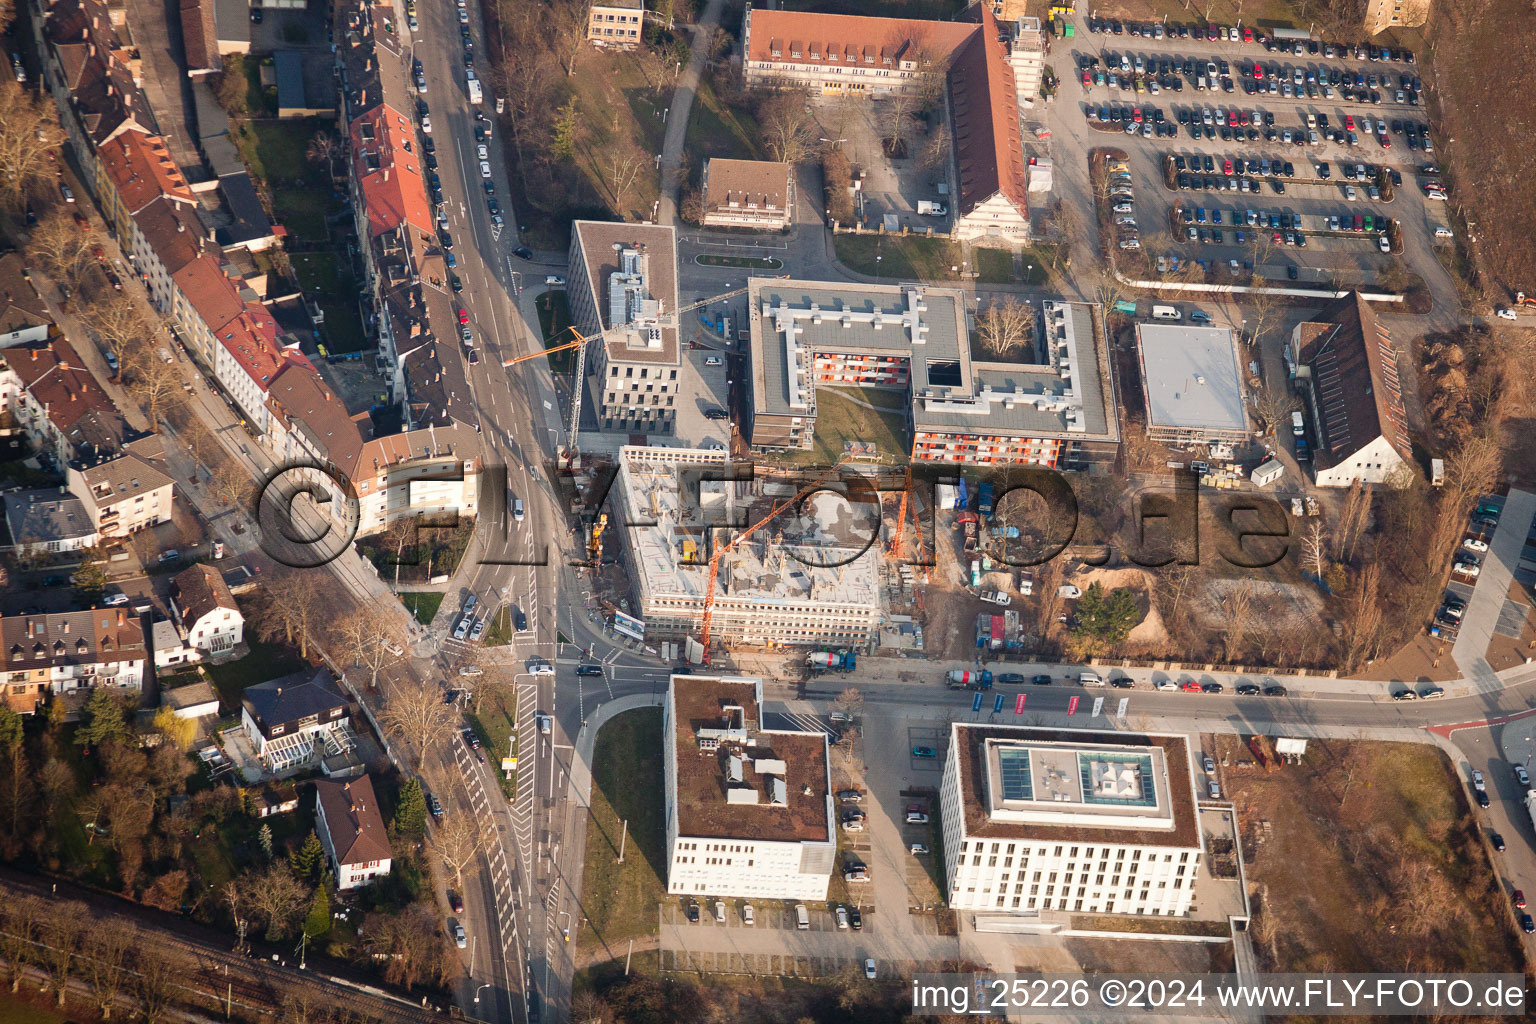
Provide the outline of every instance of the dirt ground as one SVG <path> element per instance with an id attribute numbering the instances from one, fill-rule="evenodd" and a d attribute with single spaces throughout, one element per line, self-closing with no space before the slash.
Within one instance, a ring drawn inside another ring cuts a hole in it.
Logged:
<path id="1" fill-rule="evenodd" d="M 1154 585 L 1154 579 L 1147 570 L 1138 569 L 1091 569 L 1071 577 L 1072 584 L 1084 590 L 1094 583 L 1099 583 L 1105 591 L 1128 587 L 1136 593 L 1140 606 L 1146 610 L 1146 617 L 1132 630 L 1127 639 L 1129 645 L 1161 645 L 1167 642 L 1169 637 L 1156 607 L 1151 598 L 1151 589 Z"/>
<path id="2" fill-rule="evenodd" d="M 1243 850 L 1255 914 L 1254 943 L 1263 971 L 1393 971 L 1410 962 L 1420 971 L 1520 971 L 1524 958 L 1473 816 L 1444 754 L 1431 745 L 1311 740 L 1301 764 L 1264 771 L 1238 737 L 1224 734 L 1204 737 L 1205 746 L 1219 757 L 1221 779 L 1242 821 Z"/>
<path id="3" fill-rule="evenodd" d="M 1532 32 L 1529 0 L 1488 0 L 1478 4 L 1434 4 L 1428 29 L 1430 61 L 1419 60 L 1431 104 L 1435 141 L 1443 147 L 1435 151 L 1454 191 L 1455 206 L 1475 216 L 1474 242 L 1470 246 L 1486 294 L 1501 299 L 1512 298 L 1515 291 L 1536 292 L 1536 204 L 1521 199 L 1536 173 L 1536 147 L 1532 147 L 1519 113 L 1536 108 L 1536 79 L 1519 71 L 1536 64 L 1536 32 Z"/>

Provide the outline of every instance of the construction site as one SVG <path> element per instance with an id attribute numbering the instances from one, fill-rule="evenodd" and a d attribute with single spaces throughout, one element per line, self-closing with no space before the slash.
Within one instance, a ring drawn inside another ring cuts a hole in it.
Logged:
<path id="1" fill-rule="evenodd" d="M 711 637 L 747 648 L 826 644 L 844 646 L 866 645 L 879 629 L 882 614 L 878 558 L 880 531 L 878 500 L 872 487 L 864 495 L 833 480 L 809 489 L 802 480 L 778 480 L 760 475 L 739 480 L 702 478 L 726 476 L 727 455 L 721 451 L 625 446 L 618 455 L 617 506 L 622 509 L 623 528 L 609 531 L 623 550 L 637 615 L 644 620 L 648 637 L 696 636 L 707 651 Z"/>

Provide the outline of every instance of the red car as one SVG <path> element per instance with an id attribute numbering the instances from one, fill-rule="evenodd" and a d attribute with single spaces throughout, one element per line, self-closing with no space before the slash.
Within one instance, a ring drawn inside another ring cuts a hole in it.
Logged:
<path id="1" fill-rule="evenodd" d="M 1234 171 L 1233 165 L 1231 160 L 1225 160 L 1223 166 L 1223 171 L 1224 175 L 1229 176 L 1233 175 Z"/>
<path id="2" fill-rule="evenodd" d="M 1522 890 L 1516 889 L 1512 895 L 1514 906 L 1518 909 L 1525 909 L 1527 904 Z"/>
<path id="3" fill-rule="evenodd" d="M 1236 127 L 1238 124 L 1238 114 L 1234 111 L 1227 111 L 1227 122 L 1229 127 Z"/>
<path id="4" fill-rule="evenodd" d="M 461 325 L 467 325 L 469 320 L 469 316 L 466 309 L 460 306 L 457 311 L 458 320 Z"/>
<path id="5" fill-rule="evenodd" d="M 458 913 L 462 914 L 464 911 L 464 905 L 461 897 L 454 890 L 449 890 L 447 894 L 450 906 L 454 913 Z"/>
<path id="6" fill-rule="evenodd" d="M 1143 119 L 1143 114 L 1141 108 L 1133 108 L 1132 117 L 1133 122 L 1138 123 L 1142 123 Z"/>
<path id="7" fill-rule="evenodd" d="M 1352 115 L 1346 114 L 1344 118 L 1344 126 L 1346 131 L 1356 131 L 1356 126 L 1355 121 Z"/>
<path id="8" fill-rule="evenodd" d="M 1183 692 L 1198 693 L 1203 692 L 1199 683 L 1192 681 L 1186 681 L 1181 684 L 1180 688 Z"/>
<path id="9" fill-rule="evenodd" d="M 1090 72 L 1084 69 L 1081 76 L 1082 83 L 1085 88 L 1092 86 L 1092 76 Z"/>
<path id="10" fill-rule="evenodd" d="M 1390 149 L 1392 145 L 1389 136 L 1385 134 L 1380 134 L 1378 138 L 1379 145 L 1384 149 Z"/>
<path id="11" fill-rule="evenodd" d="M 1254 35 L 1252 29 L 1244 26 L 1242 33 L 1243 42 L 1248 43 L 1252 43 L 1254 40 Z"/>
<path id="12" fill-rule="evenodd" d="M 1253 77 L 1257 80 L 1263 80 L 1265 75 L 1262 64 L 1256 63 L 1253 66 Z"/>

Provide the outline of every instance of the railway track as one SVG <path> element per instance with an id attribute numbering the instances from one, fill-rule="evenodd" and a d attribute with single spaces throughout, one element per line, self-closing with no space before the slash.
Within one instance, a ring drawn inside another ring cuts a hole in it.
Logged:
<path id="1" fill-rule="evenodd" d="M 442 1021 L 446 1014 L 428 1000 L 416 1002 L 363 981 L 335 976 L 322 970 L 302 969 L 291 959 L 273 961 L 273 949 L 256 956 L 230 950 L 228 935 L 187 923 L 187 935 L 156 919 L 170 916 L 107 896 L 60 884 L 55 892 L 49 882 L 5 870 L 0 878 L 0 898 L 23 893 L 48 901 L 77 900 L 90 905 L 94 924 L 115 917 L 132 924 L 141 934 L 136 956 L 150 956 L 174 963 L 175 970 L 169 984 L 177 991 L 174 1000 L 180 1007 L 218 1018 L 247 1017 L 252 1014 L 294 1016 L 286 1012 L 292 1003 L 305 1004 L 335 1020 L 367 1024 L 425 1024 Z"/>

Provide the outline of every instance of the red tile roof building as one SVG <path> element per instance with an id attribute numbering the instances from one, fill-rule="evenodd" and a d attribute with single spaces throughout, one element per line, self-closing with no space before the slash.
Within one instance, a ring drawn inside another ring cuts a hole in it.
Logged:
<path id="1" fill-rule="evenodd" d="M 0 415 L 10 414 L 36 444 L 51 453 L 62 466 L 81 452 L 106 454 L 118 450 L 133 434 L 113 403 L 67 340 L 61 337 L 49 342 L 36 342 L 0 350 Z"/>
<path id="2" fill-rule="evenodd" d="M 407 223 L 424 239 L 431 239 L 434 228 L 418 155 L 414 150 L 415 129 L 410 117 L 387 104 L 381 104 L 353 120 L 350 129 L 354 170 L 363 208 L 366 212 L 369 239 Z"/>
<path id="3" fill-rule="evenodd" d="M 807 87 L 813 92 L 877 97 L 923 89 L 928 75 L 945 72 L 953 141 L 954 231 L 961 239 L 993 235 L 1005 240 L 1023 239 L 1028 233 L 1026 182 L 1015 84 L 1000 30 L 987 4 L 977 4 L 967 11 L 968 22 L 943 22 L 747 9 L 743 24 L 746 85 L 769 88 L 781 83 Z"/>

